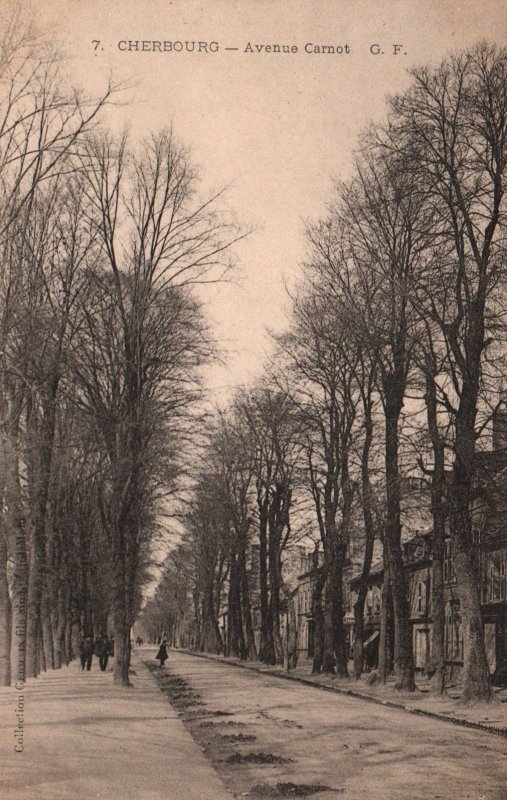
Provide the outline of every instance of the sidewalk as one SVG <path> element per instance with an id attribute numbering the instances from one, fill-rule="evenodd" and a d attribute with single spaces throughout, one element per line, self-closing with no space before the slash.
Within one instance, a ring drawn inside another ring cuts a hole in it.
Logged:
<path id="1" fill-rule="evenodd" d="M 113 686 L 112 672 L 101 673 L 95 658 L 91 672 L 81 672 L 77 661 L 63 669 L 46 673 L 36 679 L 29 680 L 24 690 L 24 751 L 15 753 L 16 710 L 20 693 L 13 688 L 0 688 L 0 797 L 10 800 L 163 800 L 231 800 L 224 785 L 144 666 L 134 657 L 133 668 L 137 674 L 132 676 L 133 689 L 120 689 Z"/>
<path id="2" fill-rule="evenodd" d="M 365 676 L 360 680 L 342 679 L 326 674 L 311 675 L 311 664 L 304 663 L 288 673 L 281 667 L 268 666 L 258 662 L 241 661 L 237 658 L 205 653 L 198 653 L 184 648 L 183 652 L 198 657 L 214 660 L 288 680 L 296 681 L 308 685 L 312 685 L 323 690 L 345 694 L 390 707 L 399 708 L 408 712 L 451 722 L 458 725 L 486 730 L 491 733 L 507 737 L 507 689 L 494 687 L 495 702 L 488 704 L 478 704 L 474 706 L 463 706 L 458 703 L 459 692 L 455 687 L 449 690 L 448 695 L 440 697 L 428 693 L 428 681 L 418 681 L 418 690 L 413 693 L 400 693 L 394 690 L 394 679 L 384 687 L 378 684 L 368 685 L 365 681 Z"/>

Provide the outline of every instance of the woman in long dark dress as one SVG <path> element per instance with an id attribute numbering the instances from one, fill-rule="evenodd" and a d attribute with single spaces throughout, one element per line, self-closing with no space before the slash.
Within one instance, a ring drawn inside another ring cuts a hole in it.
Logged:
<path id="1" fill-rule="evenodd" d="M 160 661 L 160 667 L 163 668 L 164 664 L 168 657 L 167 646 L 167 641 L 164 639 L 161 644 L 158 652 L 155 658 Z"/>

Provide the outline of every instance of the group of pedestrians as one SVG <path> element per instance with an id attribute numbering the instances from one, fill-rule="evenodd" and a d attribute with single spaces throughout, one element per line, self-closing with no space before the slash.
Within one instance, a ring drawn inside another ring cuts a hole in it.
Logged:
<path id="1" fill-rule="evenodd" d="M 106 671 L 109 657 L 114 655 L 114 637 L 109 637 L 105 634 L 104 636 L 100 635 L 96 637 L 95 642 L 90 635 L 81 639 L 80 646 L 80 651 L 81 669 L 90 671 L 94 654 L 99 660 L 99 666 L 101 671 Z"/>
<path id="2" fill-rule="evenodd" d="M 90 636 L 83 637 L 80 642 L 80 651 L 81 669 L 90 671 L 94 654 L 98 658 L 100 671 L 106 671 L 109 657 L 114 655 L 114 637 L 105 635 L 98 635 L 95 640 Z M 168 658 L 168 643 L 166 638 L 164 637 L 161 642 L 156 658 L 160 663 L 160 668 L 164 667 L 165 662 Z M 142 637 L 138 636 L 135 642 L 139 646 L 145 643 Z"/>

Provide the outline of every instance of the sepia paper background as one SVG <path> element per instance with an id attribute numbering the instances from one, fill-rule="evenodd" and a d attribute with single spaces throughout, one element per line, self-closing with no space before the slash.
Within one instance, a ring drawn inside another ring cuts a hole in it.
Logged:
<path id="1" fill-rule="evenodd" d="M 178 139 L 188 147 L 199 170 L 203 191 L 227 187 L 226 203 L 251 234 L 236 247 L 237 270 L 232 281 L 199 289 L 224 359 L 207 372 L 209 398 L 222 404 L 238 386 L 257 377 L 270 350 L 269 330 L 283 330 L 289 291 L 296 286 L 305 255 L 304 222 L 324 215 L 334 179 L 349 177 L 359 134 L 371 122 L 383 119 L 386 96 L 408 87 L 410 67 L 423 64 L 436 65 L 450 52 L 482 40 L 507 45 L 506 0 L 215 0 L 38 0 L 30 6 L 19 0 L 0 0 L 0 16 L 6 18 L 13 5 L 37 17 L 41 25 L 62 41 L 72 79 L 90 93 L 99 92 L 111 77 L 125 86 L 119 103 L 107 110 L 109 127 L 119 132 L 128 127 L 134 140 L 165 126 L 173 126 Z M 206 43 L 208 52 L 175 52 L 174 42 Z M 297 52 L 283 53 L 265 52 L 265 45 L 297 47 Z M 313 53 L 312 48 L 326 46 L 350 51 L 338 53 Z M 151 48 L 154 41 L 174 43 L 163 52 Z M 129 47 L 127 42 L 140 42 L 139 49 Z"/>

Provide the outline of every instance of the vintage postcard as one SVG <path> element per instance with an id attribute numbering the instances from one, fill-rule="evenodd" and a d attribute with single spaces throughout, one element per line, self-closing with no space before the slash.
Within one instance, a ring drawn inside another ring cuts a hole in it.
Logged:
<path id="1" fill-rule="evenodd" d="M 49 0 L 0 0 L 0 799 L 8 800 L 207 800 L 320 797 L 324 800 L 506 800 L 507 791 L 507 13 L 500 0 Z"/>

